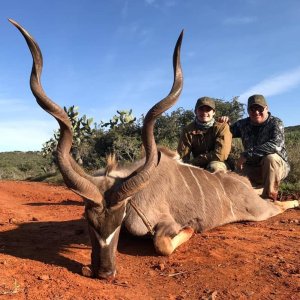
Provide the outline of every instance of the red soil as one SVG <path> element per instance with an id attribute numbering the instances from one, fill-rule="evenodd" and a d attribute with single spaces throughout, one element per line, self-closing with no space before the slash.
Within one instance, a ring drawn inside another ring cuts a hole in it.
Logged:
<path id="1" fill-rule="evenodd" d="M 121 234 L 117 256 L 118 275 L 113 282 L 87 278 L 81 275 L 81 266 L 90 264 L 90 254 L 91 250 L 85 221 L 83 217 L 84 207 L 81 198 L 63 187 L 39 183 L 0 181 L 0 299 L 7 299 L 190 299 L 300 299 L 300 210 L 293 209 L 263 222 L 254 223 L 248 222 L 227 225 L 202 234 L 196 234 L 186 243 L 180 247 L 169 257 L 160 257 L 156 255 L 151 240 L 132 237 L 125 233 Z"/>

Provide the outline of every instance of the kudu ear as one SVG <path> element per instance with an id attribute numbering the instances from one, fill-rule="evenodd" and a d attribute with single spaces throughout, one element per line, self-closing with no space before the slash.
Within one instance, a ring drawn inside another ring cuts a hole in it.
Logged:
<path id="1" fill-rule="evenodd" d="M 106 165 L 107 163 L 105 170 L 105 175 L 108 176 L 110 172 L 111 172 L 117 168 L 118 163 L 116 157 L 116 155 L 114 154 L 108 154 L 106 157 Z"/>

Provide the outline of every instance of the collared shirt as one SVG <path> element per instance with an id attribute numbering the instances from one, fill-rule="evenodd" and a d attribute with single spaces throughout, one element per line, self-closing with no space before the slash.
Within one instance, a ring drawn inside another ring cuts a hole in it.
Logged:
<path id="1" fill-rule="evenodd" d="M 200 129 L 197 125 L 195 120 L 183 129 L 179 142 L 177 149 L 178 152 L 184 162 L 188 163 L 205 168 L 210 161 L 219 161 L 223 162 L 227 159 L 231 149 L 232 135 L 229 127 L 227 123 L 223 123 L 215 122 L 211 128 L 205 129 Z M 190 158 L 191 154 L 193 155 L 193 159 Z"/>

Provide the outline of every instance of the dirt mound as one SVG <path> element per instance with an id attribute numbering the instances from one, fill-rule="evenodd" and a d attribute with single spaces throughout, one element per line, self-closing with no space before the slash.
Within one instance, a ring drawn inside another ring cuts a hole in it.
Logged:
<path id="1" fill-rule="evenodd" d="M 246 222 L 227 225 L 202 234 L 195 234 L 190 241 L 180 247 L 169 257 L 160 257 L 156 255 L 151 240 L 133 237 L 123 232 L 120 239 L 117 256 L 118 276 L 113 282 L 108 282 L 81 276 L 81 266 L 89 264 L 91 250 L 86 225 L 83 216 L 84 209 L 82 199 L 66 188 L 37 183 L 0 181 L 0 299 L 7 299 L 190 299 L 300 299 L 300 210 L 291 210 L 264 222 L 254 223 Z"/>

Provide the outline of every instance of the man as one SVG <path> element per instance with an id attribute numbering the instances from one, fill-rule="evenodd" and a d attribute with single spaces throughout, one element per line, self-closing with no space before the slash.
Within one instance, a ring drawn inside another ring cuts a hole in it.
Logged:
<path id="1" fill-rule="evenodd" d="M 237 170 L 248 177 L 253 185 L 263 185 L 262 197 L 273 200 L 277 199 L 280 181 L 287 176 L 290 169 L 287 159 L 287 154 L 285 146 L 284 126 L 282 122 L 279 118 L 272 116 L 268 109 L 268 105 L 263 95 L 251 95 L 248 100 L 248 104 L 247 108 L 249 117 L 239 120 L 230 127 L 234 138 L 241 138 L 244 148 L 237 162 L 236 166 Z M 227 117 L 222 117 L 222 121 L 228 121 Z"/>
<path id="2" fill-rule="evenodd" d="M 184 128 L 180 138 L 177 150 L 183 161 L 208 170 L 212 172 L 220 170 L 227 170 L 227 166 L 225 162 L 229 154 L 231 149 L 232 135 L 228 124 L 216 122 L 214 118 L 215 114 L 215 102 L 212 98 L 206 97 L 202 97 L 197 100 L 195 107 L 195 113 L 196 115 L 195 120 Z M 193 158 L 189 157 L 192 153 Z"/>

